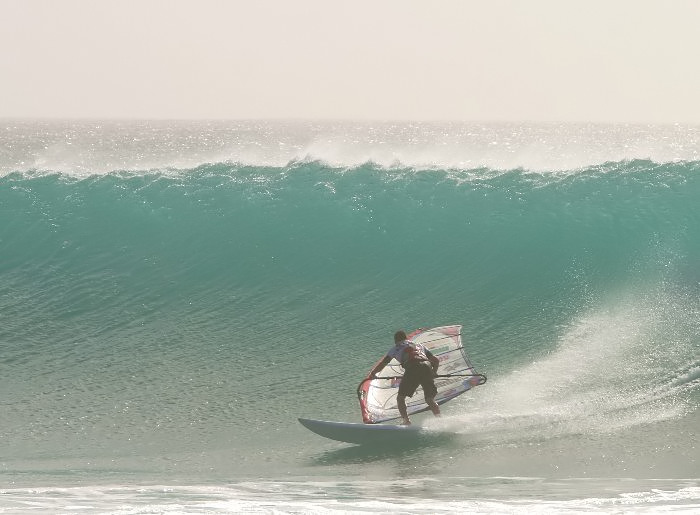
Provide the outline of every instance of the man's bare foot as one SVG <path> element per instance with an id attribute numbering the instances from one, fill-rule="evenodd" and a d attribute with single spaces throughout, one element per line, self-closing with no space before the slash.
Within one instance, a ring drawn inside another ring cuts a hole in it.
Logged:
<path id="1" fill-rule="evenodd" d="M 411 425 L 411 423 L 409 419 L 405 418 L 402 422 L 401 425 L 403 425 L 407 426 Z"/>

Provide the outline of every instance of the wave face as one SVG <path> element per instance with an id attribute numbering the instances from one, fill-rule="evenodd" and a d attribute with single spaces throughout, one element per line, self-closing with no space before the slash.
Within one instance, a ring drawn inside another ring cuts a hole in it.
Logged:
<path id="1" fill-rule="evenodd" d="M 295 416 L 359 421 L 353 388 L 390 343 L 395 329 L 462 322 L 466 344 L 477 369 L 489 375 L 489 383 L 446 407 L 445 423 L 471 439 L 465 449 L 437 449 L 466 463 L 481 452 L 498 476 L 518 472 L 523 453 L 553 440 L 570 452 L 608 434 L 611 447 L 640 461 L 657 437 L 649 424 L 673 424 L 671 431 L 683 434 L 697 422 L 700 335 L 700 162 L 638 159 L 603 162 L 573 169 L 549 170 L 405 166 L 400 158 L 392 167 L 370 162 L 340 166 L 321 160 L 293 160 L 281 165 L 244 164 L 235 158 L 181 168 L 173 163 L 153 169 L 94 172 L 47 169 L 15 166 L 1 177 L 0 292 L 2 363 L 3 456 L 12 472 L 53 469 L 145 470 L 168 474 L 173 468 L 204 476 L 310 472 L 298 455 L 313 454 L 319 442 L 296 424 Z M 318 463 L 345 471 L 355 463 L 373 463 L 376 457 L 325 455 Z M 530 463 L 533 475 L 556 459 L 536 454 Z M 602 476 L 617 468 L 606 461 L 578 465 L 602 468 Z M 75 155 L 95 149 L 85 144 Z M 643 435 L 632 444 L 629 433 Z"/>

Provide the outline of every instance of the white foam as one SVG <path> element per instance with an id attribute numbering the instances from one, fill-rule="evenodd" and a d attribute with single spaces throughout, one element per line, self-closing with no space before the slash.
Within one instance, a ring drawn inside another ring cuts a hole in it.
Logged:
<path id="1" fill-rule="evenodd" d="M 455 401 L 464 403 L 464 415 L 446 419 L 440 423 L 466 434 L 478 435 L 487 441 L 503 443 L 581 433 L 605 433 L 645 424 L 682 417 L 690 408 L 679 396 L 682 387 L 697 378 L 697 366 L 692 367 L 675 378 L 668 372 L 686 367 L 684 360 L 693 355 L 690 326 L 700 327 L 700 320 L 693 306 L 694 300 L 670 292 L 642 293 L 635 291 L 610 300 L 609 304 L 598 307 L 582 315 L 563 331 L 554 350 L 501 377 L 489 377 L 488 387 L 468 398 Z"/>
<path id="2" fill-rule="evenodd" d="M 676 489 L 665 479 L 656 488 L 653 480 L 640 484 L 609 480 L 573 480 L 563 483 L 551 483 L 533 478 L 447 478 L 443 484 L 425 477 L 412 480 L 382 481 L 295 481 L 243 482 L 227 485 L 161 486 L 93 486 L 85 487 L 6 489 L 0 490 L 0 511 L 9 513 L 50 512 L 134 514 L 147 513 L 271 513 L 287 514 L 310 513 L 506 513 L 590 513 L 605 511 L 632 513 L 693 513 L 700 509 L 700 486 L 682 486 L 683 480 L 676 480 Z M 589 496 L 590 491 L 607 492 L 605 496 Z M 509 493 L 517 483 L 516 494 Z"/>
<path id="3" fill-rule="evenodd" d="M 0 176 L 30 170 L 59 172 L 81 177 L 118 171 L 178 170 L 191 169 L 207 163 L 236 163 L 255 166 L 284 167 L 291 163 L 316 161 L 340 168 L 350 168 L 370 163 L 387 168 L 446 169 L 470 170 L 484 168 L 495 170 L 523 169 L 542 172 L 572 170 L 613 161 L 647 159 L 657 162 L 700 161 L 700 127 L 682 126 L 551 124 L 402 123 L 298 122 L 96 122 L 6 122 L 0 133 L 0 145 L 5 150 L 0 157 Z"/>

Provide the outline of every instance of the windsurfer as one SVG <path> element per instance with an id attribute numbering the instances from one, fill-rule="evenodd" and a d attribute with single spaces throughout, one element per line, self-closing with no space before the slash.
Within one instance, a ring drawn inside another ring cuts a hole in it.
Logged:
<path id="1" fill-rule="evenodd" d="M 437 390 L 434 381 L 439 365 L 439 360 L 422 345 L 409 340 L 405 332 L 401 330 L 394 334 L 394 346 L 390 348 L 386 355 L 370 372 L 369 377 L 373 378 L 394 358 L 400 362 L 405 371 L 400 383 L 397 398 L 398 409 L 405 425 L 410 425 L 411 423 L 407 413 L 405 397 L 412 397 L 419 384 L 423 387 L 425 401 L 435 416 L 440 416 L 440 407 L 435 401 Z"/>

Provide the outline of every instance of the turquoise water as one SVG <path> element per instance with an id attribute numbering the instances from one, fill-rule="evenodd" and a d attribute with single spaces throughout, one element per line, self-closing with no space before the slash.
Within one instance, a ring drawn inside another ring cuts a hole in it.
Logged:
<path id="1" fill-rule="evenodd" d="M 299 124 L 202 122 L 6 122 L 0 158 L 0 391 L 0 507 L 19 512 L 37 505 L 49 510 L 117 511 L 120 506 L 180 511 L 432 511 L 515 512 L 552 503 L 553 510 L 699 508 L 697 437 L 700 375 L 700 174 L 697 129 L 678 127 Z M 394 330 L 459 323 L 473 364 L 490 378 L 487 384 L 446 405 L 440 421 L 418 417 L 424 424 L 453 430 L 456 439 L 426 448 L 357 448 L 324 440 L 297 424 L 297 416 L 360 422 L 354 388 L 390 344 Z"/>

